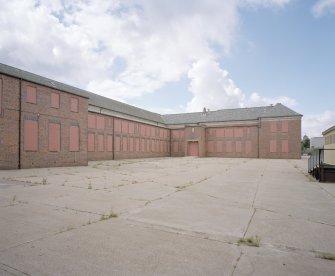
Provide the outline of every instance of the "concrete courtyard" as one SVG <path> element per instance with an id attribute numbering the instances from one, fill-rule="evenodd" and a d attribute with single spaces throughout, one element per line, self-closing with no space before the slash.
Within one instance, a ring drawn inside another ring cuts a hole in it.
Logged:
<path id="1" fill-rule="evenodd" d="M 307 175 L 307 160 L 275 160 L 208 158 L 164 158 L 115 161 L 90 162 L 88 167 L 77 167 L 0 171 L 0 275 L 335 275 L 335 262 L 324 258 L 335 255 L 335 184 L 317 183 Z M 251 244 L 243 242 L 253 237 Z"/>

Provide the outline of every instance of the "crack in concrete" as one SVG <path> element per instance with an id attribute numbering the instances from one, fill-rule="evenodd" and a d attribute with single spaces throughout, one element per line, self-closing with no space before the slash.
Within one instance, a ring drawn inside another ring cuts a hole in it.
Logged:
<path id="1" fill-rule="evenodd" d="M 13 267 L 3 263 L 0 263 L 0 272 L 1 270 L 12 275 L 18 276 L 20 275 L 24 275 L 31 276 L 31 274 L 29 274 Z"/>
<path id="2" fill-rule="evenodd" d="M 232 270 L 231 276 L 233 276 L 240 260 L 243 254 L 242 249 L 240 253 L 240 254 L 237 259 L 236 262 L 233 267 L 233 272 Z"/>

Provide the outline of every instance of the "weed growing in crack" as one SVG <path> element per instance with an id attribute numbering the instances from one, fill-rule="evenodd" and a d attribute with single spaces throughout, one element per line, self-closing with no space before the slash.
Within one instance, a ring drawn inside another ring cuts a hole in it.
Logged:
<path id="1" fill-rule="evenodd" d="M 256 236 L 247 237 L 243 238 L 241 238 L 238 240 L 238 244 L 243 244 L 254 247 L 259 247 L 260 245 L 261 238 L 260 237 L 256 235 Z"/>
<path id="2" fill-rule="evenodd" d="M 47 178 L 43 178 L 42 181 L 42 185 L 47 185 Z"/>
<path id="3" fill-rule="evenodd" d="M 107 220 L 113 218 L 117 218 L 118 216 L 118 214 L 117 214 L 112 211 L 108 214 L 106 216 L 105 214 L 101 215 L 100 219 L 101 221 L 103 220 Z"/>
<path id="4" fill-rule="evenodd" d="M 327 260 L 335 261 L 335 254 L 331 253 L 323 252 L 318 252 L 320 253 L 316 253 L 316 257 L 319 258 Z"/>
<path id="5" fill-rule="evenodd" d="M 89 182 L 88 187 L 88 189 L 92 189 L 92 185 L 91 182 Z"/>

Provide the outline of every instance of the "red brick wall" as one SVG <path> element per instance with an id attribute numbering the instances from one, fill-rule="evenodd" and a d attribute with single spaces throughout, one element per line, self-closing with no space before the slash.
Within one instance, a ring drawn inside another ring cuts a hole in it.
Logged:
<path id="1" fill-rule="evenodd" d="M 257 158 L 258 154 L 258 126 L 231 126 L 229 127 L 214 127 L 206 129 L 206 146 L 207 156 L 212 157 L 238 157 L 253 158 Z"/>
<path id="2" fill-rule="evenodd" d="M 292 118 L 290 119 L 261 119 L 260 136 L 260 158 L 273 158 L 296 159 L 300 159 L 301 157 L 300 141 L 301 141 L 301 118 Z M 285 152 L 285 142 L 288 146 L 288 152 Z M 272 143 L 272 153 L 270 149 Z"/>
<path id="3" fill-rule="evenodd" d="M 87 99 L 67 93 L 32 83 L 22 81 L 22 107 L 21 118 L 22 122 L 21 127 L 21 168 L 65 166 L 87 165 L 87 117 L 88 103 Z M 37 121 L 38 125 L 38 147 L 37 151 L 26 151 L 24 148 L 25 137 L 24 136 L 24 120 L 30 120 Z M 51 151 L 49 147 L 49 123 L 60 124 L 60 151 Z M 70 151 L 70 130 L 71 126 L 79 126 L 79 151 Z M 36 104 L 27 102 L 27 93 L 28 87 L 36 87 Z M 59 108 L 55 108 L 51 107 L 51 93 L 58 93 L 60 97 Z M 74 99 L 78 99 L 78 112 L 71 112 L 71 103 Z"/>
<path id="4" fill-rule="evenodd" d="M 4 75 L 0 75 L 0 85 L 2 85 L 0 92 L 2 95 L 2 106 L 0 116 L 0 169 L 17 169 L 19 165 L 19 98 L 20 84 L 18 79 L 10 77 Z"/>
<path id="5" fill-rule="evenodd" d="M 133 121 L 89 112 L 88 121 L 88 133 L 90 137 L 94 137 L 94 149 L 88 151 L 88 160 L 107 160 L 133 158 L 160 157 L 169 156 L 170 146 L 169 148 L 170 131 L 167 129 Z M 99 138 L 103 145 L 99 147 Z"/>

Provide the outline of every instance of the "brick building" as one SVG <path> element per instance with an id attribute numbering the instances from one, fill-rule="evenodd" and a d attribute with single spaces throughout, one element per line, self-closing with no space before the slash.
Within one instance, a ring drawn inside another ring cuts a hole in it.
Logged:
<path id="1" fill-rule="evenodd" d="M 162 115 L 148 111 L 104 97 L 0 63 L 0 169 L 7 169 L 62 166 L 87 165 L 88 160 L 105 160 L 131 158 L 182 156 L 199 156 L 263 158 L 300 158 L 301 115 L 281 104 L 263 107 L 232 109 L 224 109 L 210 112 L 206 110 L 202 112 Z"/>

